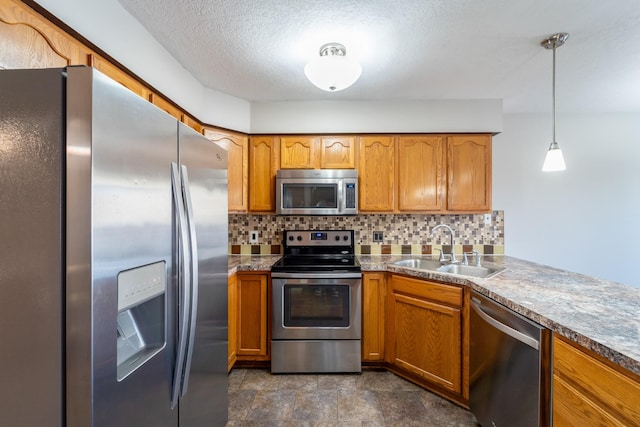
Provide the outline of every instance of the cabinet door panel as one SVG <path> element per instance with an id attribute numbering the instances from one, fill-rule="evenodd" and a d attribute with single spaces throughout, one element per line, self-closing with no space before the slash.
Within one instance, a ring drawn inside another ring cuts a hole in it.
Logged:
<path id="1" fill-rule="evenodd" d="M 398 366 L 422 377 L 426 380 L 439 385 L 453 392 L 459 393 L 461 389 L 461 313 L 459 309 L 436 304 L 420 299 L 394 293 L 394 316 L 391 320 L 396 330 L 396 336 L 394 362 Z"/>
<path id="2" fill-rule="evenodd" d="M 640 408 L 636 402 L 640 402 L 640 383 L 637 376 L 614 369 L 588 353 L 588 351 L 555 336 L 553 343 L 553 411 L 554 425 L 625 425 L 640 425 Z"/>
<path id="3" fill-rule="evenodd" d="M 398 143 L 398 166 L 397 170 L 398 182 L 398 210 L 403 211 L 437 211 L 442 210 L 444 202 L 444 147 L 444 139 L 440 136 L 417 135 L 400 137 Z"/>
<path id="4" fill-rule="evenodd" d="M 452 211 L 468 211 L 485 212 L 491 210 L 491 137 L 487 135 L 465 135 L 449 137 L 447 148 L 447 173 L 448 177 L 447 190 L 447 210 Z"/>
<path id="5" fill-rule="evenodd" d="M 392 137 L 386 136 L 368 136 L 360 138 L 359 167 L 359 207 L 361 211 L 383 211 L 390 212 L 394 210 L 394 173 L 395 151 Z"/>
<path id="6" fill-rule="evenodd" d="M 320 145 L 320 168 L 325 169 L 350 169 L 355 168 L 355 137 L 322 137 Z"/>
<path id="7" fill-rule="evenodd" d="M 393 274 L 388 281 L 388 297 L 386 305 L 386 336 L 385 360 L 401 369 L 424 379 L 426 385 L 432 385 L 462 397 L 467 394 L 462 389 L 463 357 L 462 345 L 463 341 L 462 325 L 464 308 L 461 287 L 411 278 Z"/>
<path id="8" fill-rule="evenodd" d="M 262 274 L 237 274 L 237 281 L 238 303 L 238 340 L 237 344 L 238 348 L 237 353 L 238 356 L 266 356 L 268 351 L 267 346 L 267 328 L 268 324 L 267 311 L 267 276 Z"/>
<path id="9" fill-rule="evenodd" d="M 249 141 L 249 210 L 260 212 L 271 212 L 275 211 L 275 176 L 279 164 L 278 157 L 278 149 L 274 137 L 254 137 L 252 136 Z"/>
<path id="10" fill-rule="evenodd" d="M 363 361 L 380 361 L 384 360 L 384 337 L 386 282 L 384 273 L 363 273 L 362 285 L 363 307 L 367 308 L 363 312 L 362 335 Z"/>
<path id="11" fill-rule="evenodd" d="M 312 137 L 280 137 L 280 149 L 281 153 L 280 166 L 283 169 L 312 169 L 317 168 L 316 151 L 317 151 L 316 138 Z"/>
<path id="12" fill-rule="evenodd" d="M 238 296 L 236 275 L 231 275 L 228 280 L 228 370 L 230 371 L 237 359 L 238 323 Z"/>
<path id="13" fill-rule="evenodd" d="M 230 212 L 246 212 L 248 208 L 249 152 L 248 138 L 243 135 L 236 134 L 209 129 L 205 129 L 204 136 L 225 149 L 228 155 L 228 208 Z"/>

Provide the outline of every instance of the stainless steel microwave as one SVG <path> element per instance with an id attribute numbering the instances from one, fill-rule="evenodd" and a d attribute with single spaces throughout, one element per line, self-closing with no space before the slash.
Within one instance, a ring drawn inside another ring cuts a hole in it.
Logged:
<path id="1" fill-rule="evenodd" d="M 326 169 L 320 170 L 296 169 L 294 170 L 278 170 L 276 176 L 276 213 L 282 215 L 355 215 L 358 211 L 358 180 L 357 169 Z"/>

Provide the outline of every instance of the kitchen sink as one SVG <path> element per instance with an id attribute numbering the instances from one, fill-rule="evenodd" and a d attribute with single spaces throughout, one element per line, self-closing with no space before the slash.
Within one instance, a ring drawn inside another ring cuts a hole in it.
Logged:
<path id="1" fill-rule="evenodd" d="M 504 269 L 489 268 L 487 267 L 458 264 L 446 264 L 437 269 L 437 271 L 460 275 L 475 277 L 480 278 L 487 278 L 492 277 L 502 271 Z"/>
<path id="2" fill-rule="evenodd" d="M 394 262 L 393 265 L 417 269 L 434 270 L 434 271 L 443 266 L 442 262 L 433 259 L 415 258 L 406 259 L 399 261 Z"/>
<path id="3" fill-rule="evenodd" d="M 392 263 L 396 266 L 424 270 L 434 271 L 458 275 L 480 278 L 491 278 L 505 269 L 499 268 L 494 268 L 479 266 L 466 265 L 457 263 L 451 264 L 444 264 L 436 259 L 414 258 L 409 259 L 405 259 Z"/>

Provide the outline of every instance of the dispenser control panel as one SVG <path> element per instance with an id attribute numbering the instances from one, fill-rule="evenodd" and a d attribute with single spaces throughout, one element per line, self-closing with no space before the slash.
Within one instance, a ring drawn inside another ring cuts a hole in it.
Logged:
<path id="1" fill-rule="evenodd" d="M 118 273 L 118 311 L 121 312 L 136 306 L 157 296 L 164 294 L 166 290 L 166 265 L 165 261 L 159 262 L 135 268 Z"/>

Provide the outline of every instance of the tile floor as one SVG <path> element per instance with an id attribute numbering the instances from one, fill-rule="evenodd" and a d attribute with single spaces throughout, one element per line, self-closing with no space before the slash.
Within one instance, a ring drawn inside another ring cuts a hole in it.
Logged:
<path id="1" fill-rule="evenodd" d="M 409 427 L 479 426 L 471 413 L 389 372 L 381 371 L 365 371 L 361 374 L 283 375 L 271 375 L 267 369 L 234 369 L 229 376 L 229 420 L 227 427 L 271 426 L 276 427 Z"/>

